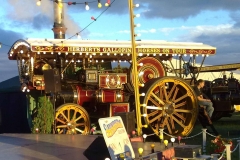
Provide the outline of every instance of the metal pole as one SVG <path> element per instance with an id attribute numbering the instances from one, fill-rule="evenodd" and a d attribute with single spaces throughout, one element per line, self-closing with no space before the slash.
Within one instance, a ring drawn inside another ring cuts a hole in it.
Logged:
<path id="1" fill-rule="evenodd" d="M 231 160 L 231 149 L 230 151 L 231 144 L 225 144 L 226 150 L 226 156 L 227 160 Z"/>
<path id="2" fill-rule="evenodd" d="M 182 78 L 182 55 L 180 55 L 179 58 L 179 62 L 180 76 L 178 77 Z"/>
<path id="3" fill-rule="evenodd" d="M 198 72 L 197 77 L 196 75 L 196 80 L 197 80 L 200 72 L 203 64 L 205 60 L 206 56 L 207 55 L 204 56 L 199 69 Z"/>
<path id="4" fill-rule="evenodd" d="M 134 19 L 133 21 L 134 16 L 133 11 L 133 4 L 132 0 L 128 0 L 129 4 L 130 20 L 131 37 L 132 53 L 132 58 L 133 74 L 133 80 L 135 91 L 134 89 L 135 99 L 136 111 L 137 129 L 137 134 L 140 135 L 142 134 L 141 126 L 142 128 L 141 119 L 140 107 L 139 96 L 139 91 L 138 78 L 137 61 L 136 45 L 135 42 L 134 24 Z"/>
<path id="5" fill-rule="evenodd" d="M 204 128 L 202 129 L 203 139 L 203 152 L 205 155 L 206 151 L 206 130 L 208 129 Z"/>

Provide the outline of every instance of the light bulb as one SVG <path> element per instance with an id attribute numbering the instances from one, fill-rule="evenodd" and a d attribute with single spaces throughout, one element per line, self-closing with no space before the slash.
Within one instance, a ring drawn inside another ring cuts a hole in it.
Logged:
<path id="1" fill-rule="evenodd" d="M 40 6 L 41 4 L 41 0 L 38 0 L 36 4 L 38 5 L 36 6 Z"/>
<path id="2" fill-rule="evenodd" d="M 91 9 L 90 8 L 87 2 L 85 2 L 85 9 L 87 10 Z"/>
<path id="3" fill-rule="evenodd" d="M 140 37 L 142 35 L 139 33 L 134 35 L 136 36 L 134 37 Z"/>
<path id="4" fill-rule="evenodd" d="M 172 137 L 171 140 L 172 144 L 173 143 L 175 142 L 175 138 Z"/>
<path id="5" fill-rule="evenodd" d="M 139 7 L 139 4 L 135 4 L 135 7 Z"/>
<path id="6" fill-rule="evenodd" d="M 78 32 L 77 34 L 76 34 L 78 39 L 80 39 L 80 36 Z"/>
<path id="7" fill-rule="evenodd" d="M 138 148 L 138 152 L 140 157 L 142 156 L 143 152 L 143 148 Z"/>
<path id="8" fill-rule="evenodd" d="M 164 140 L 165 147 L 169 146 L 168 145 L 168 140 Z"/>
<path id="9" fill-rule="evenodd" d="M 98 8 L 101 8 L 102 6 L 102 5 L 100 1 L 101 0 L 98 0 Z"/>
<path id="10" fill-rule="evenodd" d="M 109 5 L 109 3 L 105 3 L 105 6 L 108 7 Z"/>
<path id="11" fill-rule="evenodd" d="M 134 26 L 139 27 L 141 26 L 141 24 L 137 24 Z"/>
<path id="12" fill-rule="evenodd" d="M 135 17 L 140 17 L 140 14 L 136 14 Z"/>
<path id="13" fill-rule="evenodd" d="M 143 134 L 143 137 L 144 139 L 148 137 L 147 136 L 146 134 Z"/>
<path id="14" fill-rule="evenodd" d="M 145 93 L 141 93 L 141 96 L 145 96 Z"/>

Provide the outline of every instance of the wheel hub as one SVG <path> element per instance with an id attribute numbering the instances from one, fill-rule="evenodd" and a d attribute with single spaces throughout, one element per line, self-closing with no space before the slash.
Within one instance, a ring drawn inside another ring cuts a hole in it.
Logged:
<path id="1" fill-rule="evenodd" d="M 75 129 L 76 127 L 76 123 L 71 121 L 67 123 L 69 129 Z"/>
<path id="2" fill-rule="evenodd" d="M 168 115 L 173 114 L 175 106 L 175 104 L 171 102 L 169 103 L 165 103 L 164 107 L 165 111 Z"/>

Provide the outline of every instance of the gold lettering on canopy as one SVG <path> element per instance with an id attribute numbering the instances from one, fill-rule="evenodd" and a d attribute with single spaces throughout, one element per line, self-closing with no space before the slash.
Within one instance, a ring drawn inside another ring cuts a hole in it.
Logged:
<path id="1" fill-rule="evenodd" d="M 80 52 L 99 53 L 122 53 L 124 54 L 131 53 L 132 49 L 131 48 L 123 47 L 86 47 L 68 46 L 32 46 L 32 51 L 51 52 L 53 51 L 58 52 Z M 163 54 L 215 54 L 217 50 L 213 49 L 195 49 L 171 48 L 136 48 L 137 53 L 141 53 L 146 54 L 150 53 Z"/>

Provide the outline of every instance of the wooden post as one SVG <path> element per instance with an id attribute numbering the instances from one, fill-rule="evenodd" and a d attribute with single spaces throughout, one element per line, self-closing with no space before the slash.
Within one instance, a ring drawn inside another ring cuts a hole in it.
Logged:
<path id="1" fill-rule="evenodd" d="M 226 154 L 227 158 L 226 156 L 227 160 L 231 160 L 231 149 L 230 151 L 231 144 L 225 144 L 226 150 Z"/>

